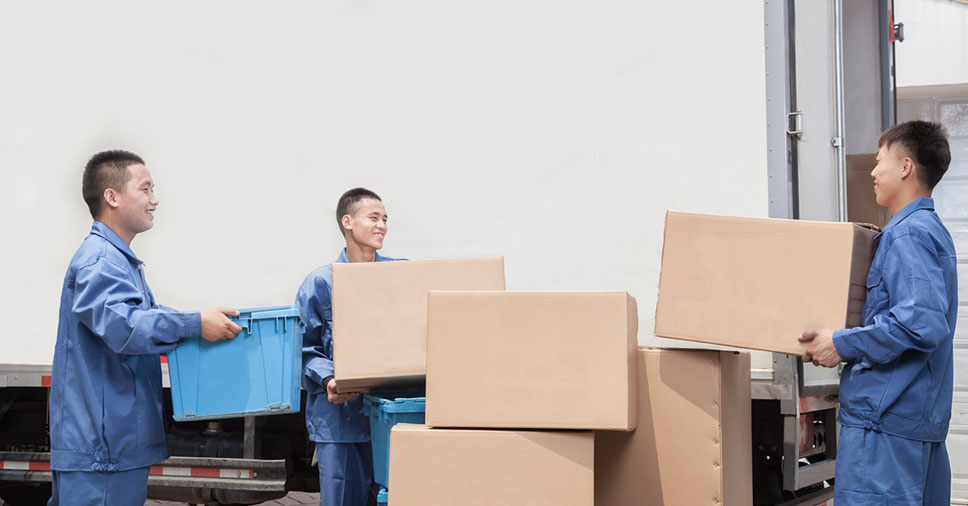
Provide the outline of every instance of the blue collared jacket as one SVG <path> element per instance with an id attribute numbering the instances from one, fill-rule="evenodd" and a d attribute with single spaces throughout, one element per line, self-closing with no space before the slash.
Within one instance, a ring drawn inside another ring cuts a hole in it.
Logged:
<path id="1" fill-rule="evenodd" d="M 356 443 L 369 441 L 369 429 L 368 418 L 364 416 L 362 398 L 358 397 L 348 402 L 338 405 L 329 403 L 323 381 L 334 374 L 333 358 L 332 311 L 332 264 L 327 264 L 310 273 L 300 286 L 296 298 L 302 320 L 306 327 L 303 337 L 303 364 L 302 387 L 307 391 L 306 424 L 311 441 L 329 443 Z M 344 247 L 335 263 L 349 263 Z M 375 255 L 375 262 L 404 260 Z"/>
<path id="2" fill-rule="evenodd" d="M 200 335 L 200 313 L 182 312 L 157 305 L 145 281 L 141 262 L 123 240 L 103 223 L 95 221 L 89 234 L 73 257 L 66 273 L 62 290 L 50 394 L 51 468 L 60 471 L 123 471 L 149 466 L 168 457 L 162 410 L 162 392 L 160 354 L 172 350 L 183 338 Z"/>
<path id="3" fill-rule="evenodd" d="M 939 442 L 946 438 L 952 407 L 953 379 L 953 339 L 958 308 L 956 257 L 951 236 L 935 212 L 932 198 L 920 198 L 899 211 L 875 239 L 879 242 L 866 283 L 867 289 L 862 326 L 835 332 L 833 342 L 839 354 L 848 361 L 842 375 L 840 390 L 840 423 L 846 426 L 859 427 L 926 442 Z"/>

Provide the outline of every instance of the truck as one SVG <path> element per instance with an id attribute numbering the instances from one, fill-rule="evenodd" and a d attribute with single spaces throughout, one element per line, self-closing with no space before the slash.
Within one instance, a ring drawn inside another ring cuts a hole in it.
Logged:
<path id="1" fill-rule="evenodd" d="M 7 233 L 0 270 L 4 331 L 0 340 L 0 497 L 12 506 L 44 504 L 50 492 L 48 398 L 60 287 L 65 266 L 91 224 L 80 194 L 80 172 L 88 156 L 101 149 L 126 148 L 145 157 L 161 199 L 155 228 L 133 242 L 158 301 L 184 310 L 223 304 L 245 307 L 289 304 L 306 273 L 336 259 L 343 242 L 332 216 L 336 200 L 348 187 L 365 186 L 381 194 L 392 218 L 385 253 L 414 259 L 504 255 L 509 290 L 627 290 L 638 299 L 641 346 L 706 347 L 652 336 L 665 210 L 815 220 L 885 222 L 887 217 L 873 205 L 868 173 L 879 132 L 898 121 L 893 54 L 904 28 L 893 19 L 893 0 L 765 0 L 761 2 L 499 1 L 478 3 L 419 0 L 408 2 L 169 3 L 143 6 L 107 0 L 94 4 L 0 5 L 0 59 L 8 75 L 0 101 L 0 159 L 7 185 L 0 185 L 0 210 Z M 151 468 L 148 497 L 198 504 L 252 504 L 319 487 L 302 413 L 183 423 L 172 420 L 169 400 L 165 412 L 171 458 Z M 824 504 L 833 497 L 838 371 L 816 368 L 794 356 L 753 351 L 752 360 L 754 505 Z M 938 199 L 964 199 L 952 191 Z"/>

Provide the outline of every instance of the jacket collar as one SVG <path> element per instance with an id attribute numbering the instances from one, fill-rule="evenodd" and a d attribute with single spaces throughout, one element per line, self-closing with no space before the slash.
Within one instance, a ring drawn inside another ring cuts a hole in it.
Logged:
<path id="1" fill-rule="evenodd" d="M 344 247 L 341 252 L 336 261 L 336 263 L 350 263 L 346 254 L 346 248 Z M 380 262 L 384 261 L 384 257 L 383 257 L 377 252 L 375 252 L 374 262 Z"/>
<path id="2" fill-rule="evenodd" d="M 141 260 L 137 258 L 129 246 L 121 237 L 102 222 L 95 220 L 91 229 L 91 234 L 101 237 L 113 245 L 133 262 L 139 265 L 144 264 Z"/>
<path id="3" fill-rule="evenodd" d="M 921 197 L 907 205 L 894 216 L 884 228 L 885 231 L 895 226 L 912 214 L 916 211 L 921 210 L 934 210 L 935 208 L 933 198 L 927 197 Z"/>

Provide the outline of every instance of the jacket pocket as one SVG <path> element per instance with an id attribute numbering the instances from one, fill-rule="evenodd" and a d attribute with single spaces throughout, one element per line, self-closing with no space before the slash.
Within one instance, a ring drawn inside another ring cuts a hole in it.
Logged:
<path id="1" fill-rule="evenodd" d="M 889 304 L 889 299 L 887 295 L 882 273 L 879 268 L 872 268 L 869 273 L 865 284 L 866 288 L 866 296 L 864 306 L 864 315 L 868 318 L 886 309 Z M 866 319 L 863 323 L 866 325 L 872 322 Z"/>
<path id="2" fill-rule="evenodd" d="M 881 270 L 876 268 L 872 268 L 869 272 L 866 282 L 866 287 L 868 291 L 872 290 L 882 284 L 883 280 Z"/>

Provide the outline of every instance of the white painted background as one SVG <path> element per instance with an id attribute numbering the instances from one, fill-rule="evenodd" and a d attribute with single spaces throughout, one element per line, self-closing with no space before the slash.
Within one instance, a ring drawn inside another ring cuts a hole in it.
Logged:
<path id="1" fill-rule="evenodd" d="M 145 156 L 161 201 L 154 229 L 132 243 L 160 302 L 187 309 L 224 303 L 244 307 L 291 303 L 298 284 L 309 271 L 336 258 L 341 242 L 332 212 L 339 194 L 353 185 L 369 186 L 384 196 L 391 218 L 385 254 L 415 258 L 505 255 L 509 290 L 627 289 L 639 299 L 640 341 L 650 342 L 665 209 L 757 216 L 767 215 L 763 7 L 762 2 L 577 0 L 450 2 L 444 0 L 299 2 L 268 3 L 254 1 L 135 3 L 119 1 L 34 3 L 0 3 L 0 216 L 2 220 L 0 363 L 50 363 L 56 327 L 58 299 L 67 262 L 91 225 L 80 195 L 80 169 L 94 151 L 118 146 Z"/>

